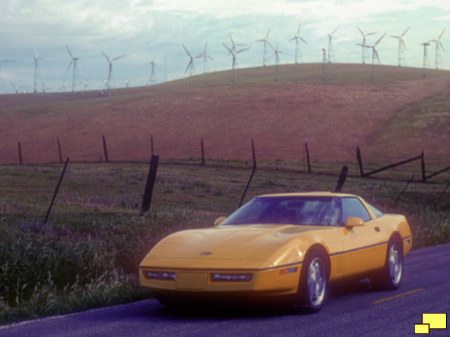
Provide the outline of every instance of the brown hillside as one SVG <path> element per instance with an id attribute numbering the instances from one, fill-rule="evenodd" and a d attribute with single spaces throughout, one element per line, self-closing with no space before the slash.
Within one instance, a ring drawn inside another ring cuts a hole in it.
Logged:
<path id="1" fill-rule="evenodd" d="M 17 144 L 20 140 L 24 163 L 59 161 L 56 139 L 60 139 L 63 157 L 70 157 L 72 161 L 97 161 L 103 157 L 102 134 L 106 137 L 110 160 L 145 160 L 149 158 L 151 134 L 154 140 L 154 149 L 162 159 L 200 157 L 200 138 L 204 139 L 206 158 L 249 159 L 251 139 L 254 139 L 258 159 L 303 160 L 303 143 L 308 142 L 312 160 L 354 160 L 356 144 L 360 146 L 365 160 L 376 162 L 390 162 L 417 156 L 424 149 L 427 160 L 439 165 L 450 166 L 450 73 L 445 71 L 430 71 L 424 79 L 422 70 L 379 66 L 374 68 L 375 80 L 371 81 L 371 67 L 367 65 L 329 65 L 324 74 L 319 65 L 294 65 L 236 70 L 236 82 L 231 84 L 231 72 L 213 73 L 150 87 L 119 89 L 112 92 L 112 97 L 102 97 L 96 92 L 48 94 L 0 95 L 0 164 L 18 162 Z M 322 73 L 327 77 L 327 81 L 321 81 Z"/>

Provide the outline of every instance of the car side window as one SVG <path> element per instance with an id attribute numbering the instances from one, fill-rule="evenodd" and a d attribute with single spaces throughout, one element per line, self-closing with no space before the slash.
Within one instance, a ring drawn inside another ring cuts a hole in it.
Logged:
<path id="1" fill-rule="evenodd" d="M 345 225 L 348 216 L 349 217 L 356 217 L 360 218 L 365 222 L 372 220 L 368 212 L 361 202 L 356 198 L 352 198 L 350 197 L 348 198 L 342 198 L 342 218 Z"/>

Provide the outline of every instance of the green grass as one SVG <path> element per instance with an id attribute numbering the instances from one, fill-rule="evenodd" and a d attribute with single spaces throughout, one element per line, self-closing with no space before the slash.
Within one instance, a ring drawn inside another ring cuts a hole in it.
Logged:
<path id="1" fill-rule="evenodd" d="M 206 166 L 198 165 L 199 160 L 186 160 L 182 163 L 164 162 L 159 167 L 151 210 L 146 216 L 140 216 L 140 206 L 149 165 L 140 163 L 69 164 L 48 224 L 42 223 L 62 168 L 60 164 L 42 165 L 0 166 L 0 238 L 0 322 L 4 322 L 70 312 L 146 298 L 152 295 L 137 286 L 138 264 L 155 243 L 167 234 L 180 229 L 210 226 L 218 216 L 230 214 L 237 206 L 251 172 L 251 162 L 208 161 Z M 379 179 L 362 179 L 355 176 L 356 169 L 352 167 L 343 191 L 360 195 L 385 212 L 406 214 L 413 230 L 414 247 L 450 242 L 450 190 L 435 204 L 445 186 L 446 174 L 436 183 L 411 183 L 399 199 L 406 182 L 401 180 Z M 337 181 L 338 163 L 314 163 L 315 174 L 307 174 L 300 163 L 280 161 L 260 163 L 245 200 L 264 193 L 324 190 L 333 190 Z M 403 175 L 409 176 L 416 168 L 407 166 Z"/>

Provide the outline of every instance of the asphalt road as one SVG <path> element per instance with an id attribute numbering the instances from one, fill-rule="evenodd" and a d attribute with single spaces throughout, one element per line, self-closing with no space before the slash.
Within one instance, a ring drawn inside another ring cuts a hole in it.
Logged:
<path id="1" fill-rule="evenodd" d="M 359 336 L 407 336 L 414 335 L 414 323 L 422 323 L 422 313 L 450 313 L 450 242 L 449 244 L 415 250 L 405 257 L 405 272 L 402 286 L 395 292 L 372 291 L 367 282 L 360 282 L 333 290 L 325 305 L 319 313 L 306 315 L 293 311 L 276 310 L 269 308 L 238 309 L 212 309 L 205 312 L 175 312 L 164 308 L 155 300 L 150 300 L 102 309 L 92 310 L 80 313 L 35 320 L 0 327 L 0 336 L 12 337 L 17 336 L 85 337 L 90 336 L 202 336 L 206 337 L 235 336 Z M 430 336 L 441 336 L 450 335 L 448 330 L 430 330 Z"/>

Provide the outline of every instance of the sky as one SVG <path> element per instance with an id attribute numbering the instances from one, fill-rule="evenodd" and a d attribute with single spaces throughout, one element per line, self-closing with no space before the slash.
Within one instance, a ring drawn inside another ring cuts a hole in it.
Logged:
<path id="1" fill-rule="evenodd" d="M 264 43 L 257 41 L 267 37 L 271 45 L 279 50 L 280 64 L 295 64 L 296 42 L 291 40 L 296 35 L 300 24 L 300 35 L 307 43 L 300 42 L 298 63 L 319 63 L 323 61 L 323 48 L 329 49 L 329 34 L 333 33 L 331 53 L 332 61 L 339 63 L 362 63 L 362 36 L 357 26 L 367 35 L 366 44 L 371 46 L 386 32 L 385 36 L 376 46 L 381 64 L 398 66 L 398 40 L 391 36 L 405 34 L 403 38 L 405 45 L 404 66 L 423 67 L 424 42 L 437 39 L 444 32 L 440 40 L 445 49 L 450 48 L 450 25 L 450 1 L 446 0 L 208 0 L 90 0 L 65 1 L 43 0 L 3 0 L 0 15 L 0 93 L 14 93 L 16 87 L 22 92 L 34 92 L 35 55 L 38 59 L 36 91 L 72 91 L 73 67 L 67 47 L 77 59 L 76 89 L 104 90 L 110 66 L 103 53 L 111 59 L 118 58 L 112 64 L 111 87 L 142 86 L 150 82 L 159 83 L 209 72 L 232 69 L 232 57 L 224 46 L 231 48 L 231 36 L 237 45 L 236 49 L 250 48 L 237 54 L 237 69 L 263 66 Z M 194 70 L 185 72 L 190 60 L 183 46 L 194 56 L 202 54 L 207 43 L 207 53 L 213 59 L 194 59 Z M 438 68 L 450 70 L 450 54 L 442 50 Z M 435 68 L 435 43 L 431 42 L 427 50 L 429 68 Z M 274 65 L 276 60 L 273 49 L 268 49 L 265 56 L 267 65 Z M 372 63 L 372 50 L 367 48 L 366 63 Z M 153 75 L 151 62 L 155 63 Z"/>

